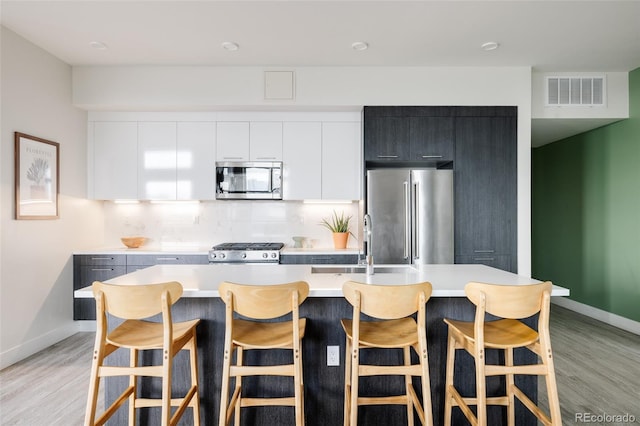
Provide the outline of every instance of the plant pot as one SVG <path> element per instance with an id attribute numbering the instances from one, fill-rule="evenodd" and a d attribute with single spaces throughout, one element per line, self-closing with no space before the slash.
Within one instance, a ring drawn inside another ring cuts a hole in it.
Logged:
<path id="1" fill-rule="evenodd" d="M 333 233 L 334 248 L 339 249 L 345 249 L 347 245 L 349 235 L 348 231 L 343 233 Z"/>

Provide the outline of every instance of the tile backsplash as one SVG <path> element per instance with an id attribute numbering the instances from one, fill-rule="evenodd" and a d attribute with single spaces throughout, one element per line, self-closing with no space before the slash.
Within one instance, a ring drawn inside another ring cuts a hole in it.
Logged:
<path id="1" fill-rule="evenodd" d="M 282 242 L 291 248 L 294 243 L 292 237 L 299 236 L 305 237 L 308 247 L 317 248 L 332 248 L 333 244 L 331 233 L 319 224 L 322 218 L 329 217 L 336 211 L 340 215 L 343 211 L 346 216 L 352 216 L 351 231 L 356 237 L 350 236 L 348 247 L 359 247 L 362 205 L 358 201 L 346 204 L 308 203 L 289 201 L 244 201 L 217 201 L 194 203 L 156 203 L 119 204 L 104 201 L 105 232 L 105 246 L 120 245 L 120 236 L 144 236 L 148 238 L 146 246 L 155 247 L 205 247 L 224 242 Z"/>

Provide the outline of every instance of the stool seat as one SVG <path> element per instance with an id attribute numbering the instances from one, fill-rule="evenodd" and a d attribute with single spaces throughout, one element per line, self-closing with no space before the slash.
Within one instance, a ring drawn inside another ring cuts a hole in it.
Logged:
<path id="1" fill-rule="evenodd" d="M 361 321 L 359 335 L 360 344 L 364 346 L 369 346 L 383 348 L 400 348 L 413 345 L 418 344 L 417 325 L 413 318 L 401 318 L 401 319 L 378 321 Z M 352 338 L 353 321 L 349 319 L 342 319 L 341 324 L 348 338 Z"/>
<path id="2" fill-rule="evenodd" d="M 511 347 L 520 347 L 532 344 L 539 339 L 538 333 L 525 324 L 517 320 L 511 319 L 502 319 L 484 323 L 484 345 L 488 348 L 505 349 Z M 463 337 L 471 342 L 475 342 L 474 331 L 474 323 L 447 319 L 443 319 L 451 328 L 452 332 L 459 332 Z"/>
<path id="3" fill-rule="evenodd" d="M 249 349 L 291 348 L 293 343 L 292 329 L 293 325 L 292 321 L 286 321 L 274 323 L 249 321 L 241 319 L 235 319 L 232 332 L 232 339 L 234 344 Z M 301 318 L 298 325 L 300 337 L 304 337 L 306 322 L 306 318 Z"/>
<path id="4" fill-rule="evenodd" d="M 106 340 L 109 343 L 119 347 L 128 348 L 136 348 L 141 350 L 156 349 L 162 349 L 164 334 L 163 324 L 153 322 L 138 320 L 126 320 L 109 334 Z M 191 333 L 192 329 L 201 321 L 197 319 L 172 324 L 173 340 L 180 340 Z"/>

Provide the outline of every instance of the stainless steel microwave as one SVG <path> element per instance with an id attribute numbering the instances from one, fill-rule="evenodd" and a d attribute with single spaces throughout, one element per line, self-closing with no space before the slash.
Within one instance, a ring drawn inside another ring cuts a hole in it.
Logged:
<path id="1" fill-rule="evenodd" d="M 257 200 L 261 199 L 282 200 L 282 162 L 216 162 L 216 199 L 253 199 Z"/>

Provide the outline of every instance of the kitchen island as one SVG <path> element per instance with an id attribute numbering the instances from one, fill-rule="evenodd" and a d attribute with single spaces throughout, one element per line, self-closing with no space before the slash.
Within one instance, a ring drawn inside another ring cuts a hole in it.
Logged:
<path id="1" fill-rule="evenodd" d="M 301 316 L 308 318 L 303 346 L 306 425 L 337 425 L 342 423 L 344 371 L 344 336 L 339 320 L 352 315 L 352 308 L 342 296 L 341 286 L 347 279 L 374 284 L 403 284 L 426 281 L 433 284 L 433 294 L 427 305 L 427 331 L 434 424 L 442 424 L 447 330 L 442 320 L 446 317 L 469 321 L 473 320 L 474 307 L 465 297 L 464 286 L 470 281 L 525 285 L 538 281 L 483 265 L 378 265 L 375 275 L 368 276 L 351 265 L 245 265 L 158 265 L 108 280 L 112 284 L 131 285 L 170 281 L 180 281 L 185 289 L 182 299 L 174 306 L 174 321 L 201 318 L 198 337 L 203 424 L 216 424 L 218 414 L 224 333 L 224 307 L 217 290 L 220 282 L 225 281 L 248 284 L 274 284 L 299 280 L 306 280 L 310 286 L 310 296 L 300 307 Z M 361 409 L 360 422 L 367 425 L 406 425 L 406 409 L 402 406 L 369 406 Z M 244 409 L 243 424 L 260 425 L 293 425 L 292 409 L 276 407 Z M 290 380 L 275 378 L 259 378 L 243 383 L 251 393 L 283 395 L 291 390 Z M 402 387 L 402 379 L 362 378 L 361 393 L 395 392 Z M 462 388 L 472 393 L 474 385 L 472 360 L 460 356 L 456 369 L 469 374 L 456 374 Z M 401 352 L 391 354 L 362 354 L 363 363 L 372 358 L 381 363 L 398 363 L 401 359 Z M 326 366 L 326 348 L 330 345 L 340 346 L 340 367 Z M 537 400 L 537 378 L 520 378 L 520 384 L 532 399 Z M 176 365 L 175 390 L 187 385 L 179 379 L 187 367 L 186 358 L 178 357 Z M 112 399 L 127 380 L 110 379 L 106 389 L 106 400 Z M 536 425 L 535 418 L 520 406 L 517 413 L 517 425 Z M 489 424 L 502 424 L 504 408 L 489 408 Z M 492 377 L 487 386 L 489 394 L 504 386 L 504 380 Z M 516 352 L 516 362 L 532 362 L 536 358 L 527 351 Z M 259 353 L 247 358 L 249 362 L 273 360 L 270 354 Z M 143 411 L 140 416 L 141 424 L 154 424 L 154 414 Z M 87 287 L 74 292 L 76 298 L 93 297 L 91 289 Z M 568 296 L 569 290 L 554 285 L 552 296 Z M 155 383 L 144 381 L 141 392 L 157 392 Z M 488 352 L 488 362 L 500 362 L 498 354 Z M 530 318 L 527 323 L 535 327 L 535 318 Z M 123 418 L 117 418 L 113 421 L 122 424 Z M 127 359 L 126 354 L 117 355 Z"/>

